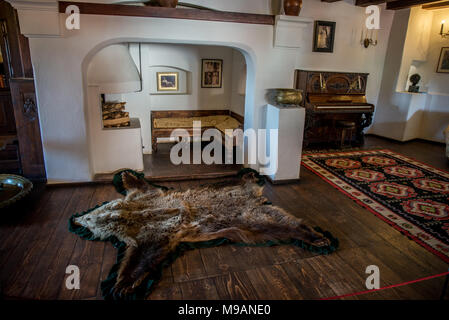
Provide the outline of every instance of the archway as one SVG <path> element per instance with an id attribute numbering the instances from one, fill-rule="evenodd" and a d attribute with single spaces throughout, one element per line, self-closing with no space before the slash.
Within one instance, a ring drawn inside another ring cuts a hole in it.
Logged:
<path id="1" fill-rule="evenodd" d="M 235 46 L 199 43 L 141 41 L 116 39 L 97 46 L 83 60 L 83 76 L 84 82 L 86 123 L 91 171 L 95 175 L 109 174 L 119 169 L 126 167 L 141 171 L 153 166 L 148 164 L 148 158 L 152 157 L 150 112 L 164 110 L 229 110 L 238 114 L 244 118 L 244 128 L 251 128 L 253 124 L 252 110 L 254 106 L 254 99 L 253 95 L 255 78 L 254 65 L 251 54 L 244 49 Z M 139 47 L 138 57 L 132 57 L 139 70 L 142 86 L 139 92 L 101 92 L 101 84 L 93 83 L 89 77 L 89 71 L 96 56 L 110 46 L 124 45 Z M 103 95 L 105 102 L 122 101 L 127 103 L 126 111 L 131 119 L 136 118 L 140 120 L 137 128 L 132 122 L 128 131 L 126 127 L 116 130 L 103 128 L 100 97 Z M 217 58 L 223 60 L 223 83 L 220 89 L 202 89 L 199 80 L 201 74 L 201 58 Z M 181 85 L 174 93 L 158 93 L 155 89 L 155 74 L 165 70 L 178 74 Z M 143 158 L 135 155 L 138 149 L 143 147 Z M 245 71 L 243 81 L 237 77 Z M 141 137 L 137 136 L 140 127 Z M 153 165 L 156 162 L 153 155 Z"/>

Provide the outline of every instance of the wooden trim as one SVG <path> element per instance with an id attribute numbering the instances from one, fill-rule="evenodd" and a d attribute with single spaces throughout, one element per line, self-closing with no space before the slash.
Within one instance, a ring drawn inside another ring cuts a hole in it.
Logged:
<path id="1" fill-rule="evenodd" d="M 396 10 L 403 9 L 428 3 L 435 2 L 438 0 L 399 0 L 397 1 L 391 2 L 387 2 L 387 6 L 386 9 L 391 10 Z"/>
<path id="2" fill-rule="evenodd" d="M 230 111 L 230 116 L 236 119 L 243 125 L 244 125 L 244 117 L 232 111 Z"/>
<path id="3" fill-rule="evenodd" d="M 203 116 L 222 115 L 230 115 L 230 111 L 228 110 L 166 110 L 164 111 L 151 111 L 151 116 L 152 122 L 154 119 L 161 118 L 184 117 L 199 117 Z"/>
<path id="4" fill-rule="evenodd" d="M 445 1 L 443 2 L 433 3 L 425 5 L 422 6 L 422 9 L 431 10 L 442 9 L 449 8 L 449 1 Z"/>
<path id="5" fill-rule="evenodd" d="M 252 24 L 275 25 L 275 17 L 271 15 L 256 14 L 220 11 L 214 11 L 191 9 L 183 9 L 128 5 L 75 2 L 71 2 L 59 1 L 59 13 L 65 13 L 66 7 L 70 5 L 76 5 L 80 10 L 80 14 L 106 15 L 121 16 L 143 17 L 166 18 L 181 19 L 198 20 L 227 22 Z"/>
<path id="6" fill-rule="evenodd" d="M 168 182 L 185 181 L 202 180 L 224 178 L 235 177 L 238 172 L 238 169 L 234 172 L 219 172 L 190 174 L 171 176 L 145 176 L 145 179 L 151 182 Z M 111 184 L 114 174 L 96 174 L 94 177 L 94 181 L 90 182 L 80 183 L 74 183 L 79 185 L 100 184 Z M 61 184 L 54 184 L 50 186 L 61 186 Z M 63 185 L 75 185 L 73 184 L 67 183 Z"/>
<path id="7" fill-rule="evenodd" d="M 381 4 L 387 1 L 383 0 L 356 0 L 355 5 L 358 6 L 366 7 L 367 6 Z"/>

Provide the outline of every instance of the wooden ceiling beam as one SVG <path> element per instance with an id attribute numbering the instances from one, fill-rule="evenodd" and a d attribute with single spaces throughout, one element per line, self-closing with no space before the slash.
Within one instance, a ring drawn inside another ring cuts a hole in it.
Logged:
<path id="1" fill-rule="evenodd" d="M 215 11 L 188 9 L 182 9 L 158 7 L 112 4 L 100 3 L 76 2 L 71 2 L 59 1 L 59 12 L 64 14 L 68 5 L 75 5 L 80 9 L 80 14 L 103 15 L 123 16 L 142 17 L 167 18 L 178 19 L 203 20 L 210 21 L 228 22 L 254 24 L 275 25 L 275 18 L 273 15 L 253 14 L 234 12 Z"/>
<path id="2" fill-rule="evenodd" d="M 449 8 L 449 1 L 442 1 L 442 2 L 427 4 L 422 6 L 423 9 L 429 10 L 433 10 L 440 9 Z"/>
<path id="3" fill-rule="evenodd" d="M 355 5 L 358 6 L 367 7 L 365 6 L 381 4 L 388 1 L 384 0 L 356 0 Z"/>
<path id="4" fill-rule="evenodd" d="M 396 10 L 403 9 L 411 7 L 430 3 L 434 2 L 438 2 L 435 0 L 398 0 L 396 1 L 387 3 L 387 9 L 392 10 Z"/>

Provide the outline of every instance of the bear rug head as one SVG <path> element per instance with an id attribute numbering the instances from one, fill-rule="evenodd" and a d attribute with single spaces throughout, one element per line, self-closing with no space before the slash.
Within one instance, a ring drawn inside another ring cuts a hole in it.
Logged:
<path id="1" fill-rule="evenodd" d="M 108 278 L 102 285 L 103 297 L 115 299 L 144 298 L 149 292 L 153 282 L 159 280 L 163 265 L 175 258 L 184 250 L 199 247 L 218 245 L 224 243 L 237 243 L 251 245 L 272 245 L 284 243 L 291 243 L 326 254 L 335 250 L 337 245 L 331 242 L 332 236 L 318 232 L 306 225 L 302 221 L 278 207 L 271 205 L 262 195 L 264 188 L 255 183 L 255 174 L 251 172 L 243 176 L 239 183 L 226 186 L 209 186 L 193 188 L 185 191 L 165 190 L 153 187 L 143 179 L 128 171 L 124 171 L 120 175 L 126 194 L 125 198 L 111 201 L 84 213 L 72 216 L 70 220 L 70 230 L 89 240 L 111 241 L 119 250 L 119 258 Z"/>

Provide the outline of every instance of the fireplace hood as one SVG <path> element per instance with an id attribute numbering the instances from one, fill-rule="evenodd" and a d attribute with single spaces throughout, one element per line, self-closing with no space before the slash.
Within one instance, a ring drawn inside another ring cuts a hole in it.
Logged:
<path id="1" fill-rule="evenodd" d="M 101 93 L 112 94 L 136 92 L 141 91 L 141 79 L 139 71 L 131 55 L 127 44 L 115 44 L 104 48 L 97 53 L 93 58 L 88 68 L 87 78 L 89 86 L 98 86 Z"/>

